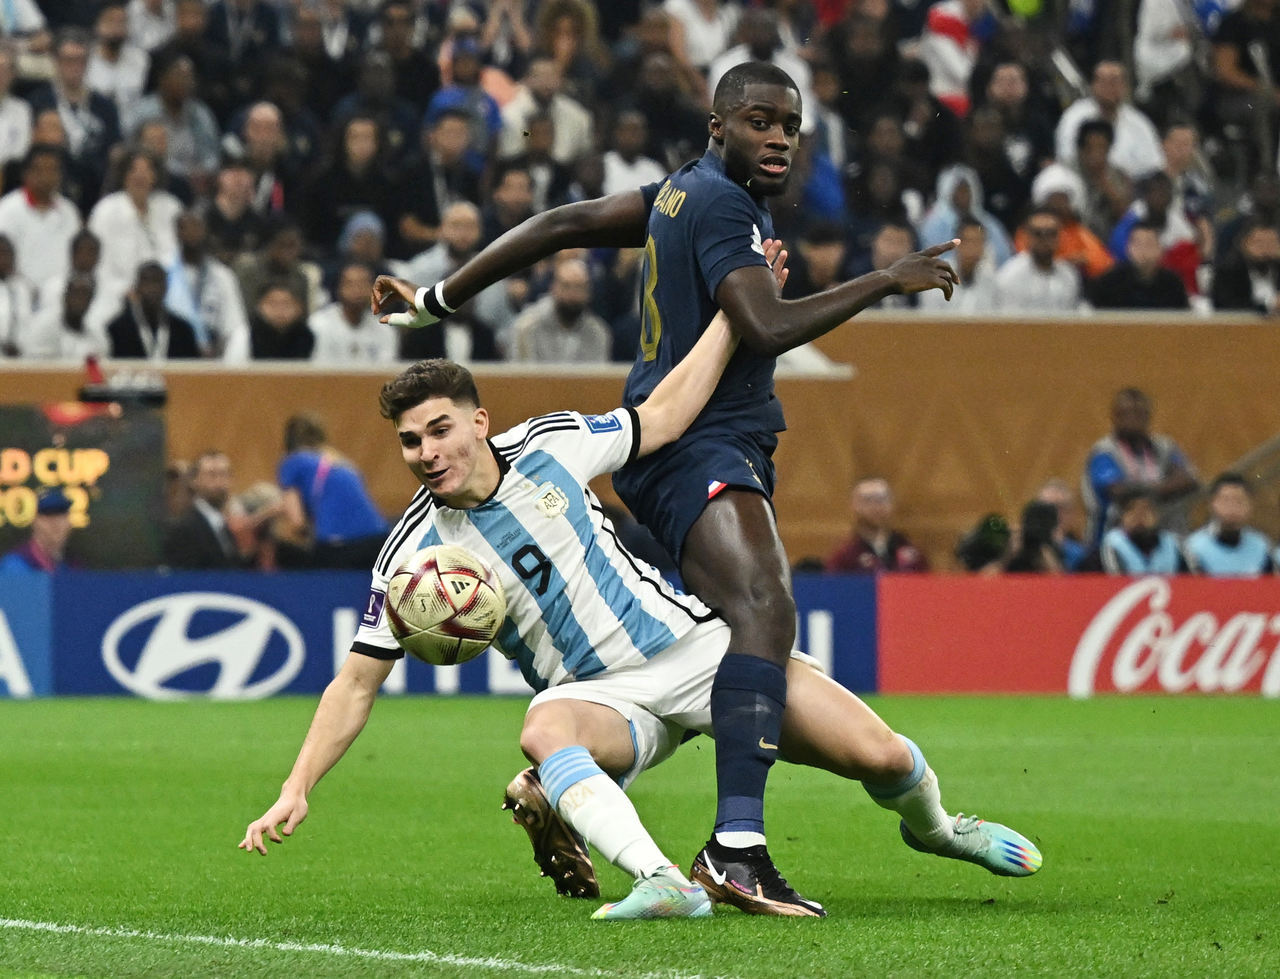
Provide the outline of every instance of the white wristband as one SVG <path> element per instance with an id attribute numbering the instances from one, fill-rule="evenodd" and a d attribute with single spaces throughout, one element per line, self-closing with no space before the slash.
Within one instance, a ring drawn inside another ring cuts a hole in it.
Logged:
<path id="1" fill-rule="evenodd" d="M 456 308 L 450 306 L 445 302 L 443 292 L 443 281 L 436 283 L 434 292 L 436 301 L 439 303 L 440 307 L 449 313 L 456 312 Z"/>

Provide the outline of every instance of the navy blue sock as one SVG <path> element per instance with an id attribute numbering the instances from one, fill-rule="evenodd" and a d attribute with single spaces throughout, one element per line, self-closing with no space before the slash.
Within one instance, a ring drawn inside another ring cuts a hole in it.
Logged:
<path id="1" fill-rule="evenodd" d="M 776 757 L 787 687 L 785 670 L 773 662 L 752 656 L 729 653 L 724 656 L 714 679 L 710 702 L 713 732 L 716 740 L 716 766 L 718 799 L 715 832 L 764 832 L 763 801 L 768 771 Z"/>

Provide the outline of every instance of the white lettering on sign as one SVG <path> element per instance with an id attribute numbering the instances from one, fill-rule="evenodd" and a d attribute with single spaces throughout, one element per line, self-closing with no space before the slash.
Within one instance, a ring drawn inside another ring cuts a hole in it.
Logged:
<path id="1" fill-rule="evenodd" d="M 1130 692 L 1141 688 L 1152 679 L 1166 692 L 1233 692 L 1245 688 L 1261 674 L 1261 694 L 1265 697 L 1280 697 L 1280 613 L 1269 611 L 1240 611 L 1221 621 L 1212 611 L 1194 611 L 1179 623 L 1168 610 L 1173 588 L 1167 579 L 1143 577 L 1122 589 L 1097 613 L 1081 635 L 1069 669 L 1068 692 L 1073 697 L 1088 697 L 1095 692 L 1099 675 L 1106 669 L 1105 660 L 1111 654 L 1111 683 L 1118 692 Z M 1124 626 L 1135 613 L 1145 613 L 1125 630 Z"/>

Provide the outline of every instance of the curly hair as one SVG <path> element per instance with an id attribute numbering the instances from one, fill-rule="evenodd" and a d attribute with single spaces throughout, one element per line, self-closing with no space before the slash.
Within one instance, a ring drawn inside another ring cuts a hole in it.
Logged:
<path id="1" fill-rule="evenodd" d="M 456 403 L 464 403 L 479 407 L 480 400 L 473 376 L 467 368 L 445 359 L 431 359 L 415 362 L 383 386 L 379 395 L 380 413 L 385 418 L 395 421 L 406 411 L 432 398 L 445 397 Z"/>

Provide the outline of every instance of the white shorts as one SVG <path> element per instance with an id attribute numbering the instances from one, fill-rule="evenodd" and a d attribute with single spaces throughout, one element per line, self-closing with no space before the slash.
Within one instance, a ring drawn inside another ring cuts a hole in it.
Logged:
<path id="1" fill-rule="evenodd" d="M 625 790 L 640 773 L 670 757 L 690 731 L 711 735 L 710 695 L 715 674 L 729 646 L 730 630 L 724 622 L 716 620 L 700 624 L 671 646 L 643 663 L 585 680 L 563 683 L 536 694 L 528 709 L 553 700 L 575 700 L 599 704 L 614 709 L 629 723 L 636 761 L 618 780 Z M 817 659 L 793 650 L 792 657 L 820 669 Z"/>

